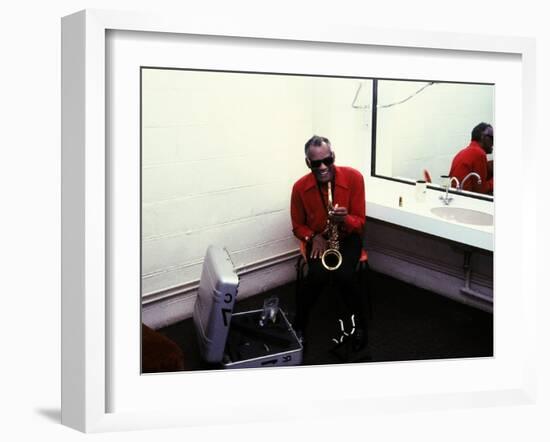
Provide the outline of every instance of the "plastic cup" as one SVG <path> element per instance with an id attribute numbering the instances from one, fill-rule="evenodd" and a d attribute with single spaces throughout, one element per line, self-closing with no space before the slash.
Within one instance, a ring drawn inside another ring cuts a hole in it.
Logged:
<path id="1" fill-rule="evenodd" d="M 276 297 L 271 297 L 264 300 L 263 309 L 260 321 L 260 325 L 263 326 L 269 322 L 276 323 L 277 316 L 279 309 L 279 299 Z"/>

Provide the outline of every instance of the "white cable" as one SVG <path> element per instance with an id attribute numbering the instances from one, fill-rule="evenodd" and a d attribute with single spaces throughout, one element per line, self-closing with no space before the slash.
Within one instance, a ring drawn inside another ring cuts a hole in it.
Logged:
<path id="1" fill-rule="evenodd" d="M 404 103 L 412 98 L 428 87 L 433 85 L 437 83 L 435 82 L 430 82 L 419 89 L 411 95 L 404 99 L 400 101 L 384 105 L 377 105 L 377 108 L 387 108 Z"/>

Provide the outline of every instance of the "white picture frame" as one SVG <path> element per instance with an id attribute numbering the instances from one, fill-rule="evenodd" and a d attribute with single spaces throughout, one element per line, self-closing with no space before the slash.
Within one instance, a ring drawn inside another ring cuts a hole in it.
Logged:
<path id="1" fill-rule="evenodd" d="M 62 341 L 62 424 L 86 432 L 196 425 L 206 425 L 212 422 L 242 422 L 290 418 L 316 418 L 335 414 L 330 401 L 338 400 L 340 414 L 367 414 L 381 407 L 387 412 L 413 409 L 460 408 L 506 404 L 533 404 L 536 393 L 535 354 L 536 278 L 527 264 L 529 253 L 535 246 L 529 223 L 536 212 L 536 192 L 526 186 L 519 190 L 522 203 L 520 237 L 517 260 L 521 263 L 521 299 L 522 315 L 518 319 L 526 343 L 519 355 L 521 366 L 502 386 L 455 393 L 436 386 L 430 393 L 400 396 L 399 392 L 392 392 L 385 396 L 371 397 L 360 392 L 356 397 L 330 392 L 327 400 L 312 396 L 309 407 L 265 405 L 260 413 L 246 395 L 235 400 L 244 412 L 238 417 L 224 416 L 223 409 L 214 409 L 207 415 L 207 407 L 196 406 L 194 414 L 184 407 L 117 412 L 109 412 L 108 395 L 112 387 L 107 373 L 111 358 L 107 337 L 110 323 L 107 243 L 111 240 L 106 226 L 110 208 L 106 147 L 106 33 L 110 30 L 133 31 L 254 38 L 290 41 L 326 42 L 385 47 L 422 48 L 450 51 L 466 51 L 514 54 L 521 57 L 523 79 L 521 133 L 522 174 L 527 174 L 535 160 L 533 103 L 535 98 L 535 45 L 532 39 L 524 38 L 407 31 L 399 32 L 366 28 L 348 28 L 341 26 L 304 26 L 260 23 L 239 24 L 198 21 L 190 17 L 171 17 L 96 10 L 86 10 L 63 18 L 62 25 Z M 408 364 L 408 370 L 424 371 L 422 363 Z M 287 370 L 284 375 L 287 379 L 304 374 Z M 264 382 L 266 376 L 250 376 L 251 382 Z M 361 370 L 360 366 L 348 370 L 352 378 Z M 170 377 L 165 377 L 163 382 L 170 384 Z M 232 380 L 241 381 L 238 373 Z M 384 367 L 391 372 L 394 365 Z M 496 259 L 497 270 L 502 262 Z"/>

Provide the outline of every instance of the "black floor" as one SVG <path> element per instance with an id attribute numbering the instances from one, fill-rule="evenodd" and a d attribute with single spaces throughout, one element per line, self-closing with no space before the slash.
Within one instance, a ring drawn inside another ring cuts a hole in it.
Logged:
<path id="1" fill-rule="evenodd" d="M 352 362 L 371 362 L 453 358 L 488 357 L 493 356 L 493 315 L 412 286 L 370 270 L 368 286 L 371 307 L 368 325 L 368 343 L 366 351 L 351 356 Z M 303 358 L 303 365 L 335 364 L 343 362 L 342 356 L 349 356 L 333 351 L 335 346 L 333 339 L 341 335 L 338 319 L 347 316 L 343 306 L 338 300 L 338 293 L 328 286 L 312 312 Z M 185 370 L 201 370 L 211 368 L 201 363 L 192 318 L 159 330 L 163 334 L 178 344 L 183 349 L 185 360 Z M 291 318 L 294 311 L 295 284 L 291 283 L 236 303 L 235 312 L 262 308 L 264 298 L 274 295 L 279 298 L 280 305 Z"/>

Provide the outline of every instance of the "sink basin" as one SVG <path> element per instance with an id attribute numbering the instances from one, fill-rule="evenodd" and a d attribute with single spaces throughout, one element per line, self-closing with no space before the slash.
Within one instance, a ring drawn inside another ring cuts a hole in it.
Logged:
<path id="1" fill-rule="evenodd" d="M 438 217 L 448 220 L 466 224 L 475 225 L 488 226 L 493 225 L 493 215 L 488 213 L 466 208 L 454 207 L 446 207 L 435 207 L 431 209 L 431 212 Z"/>

